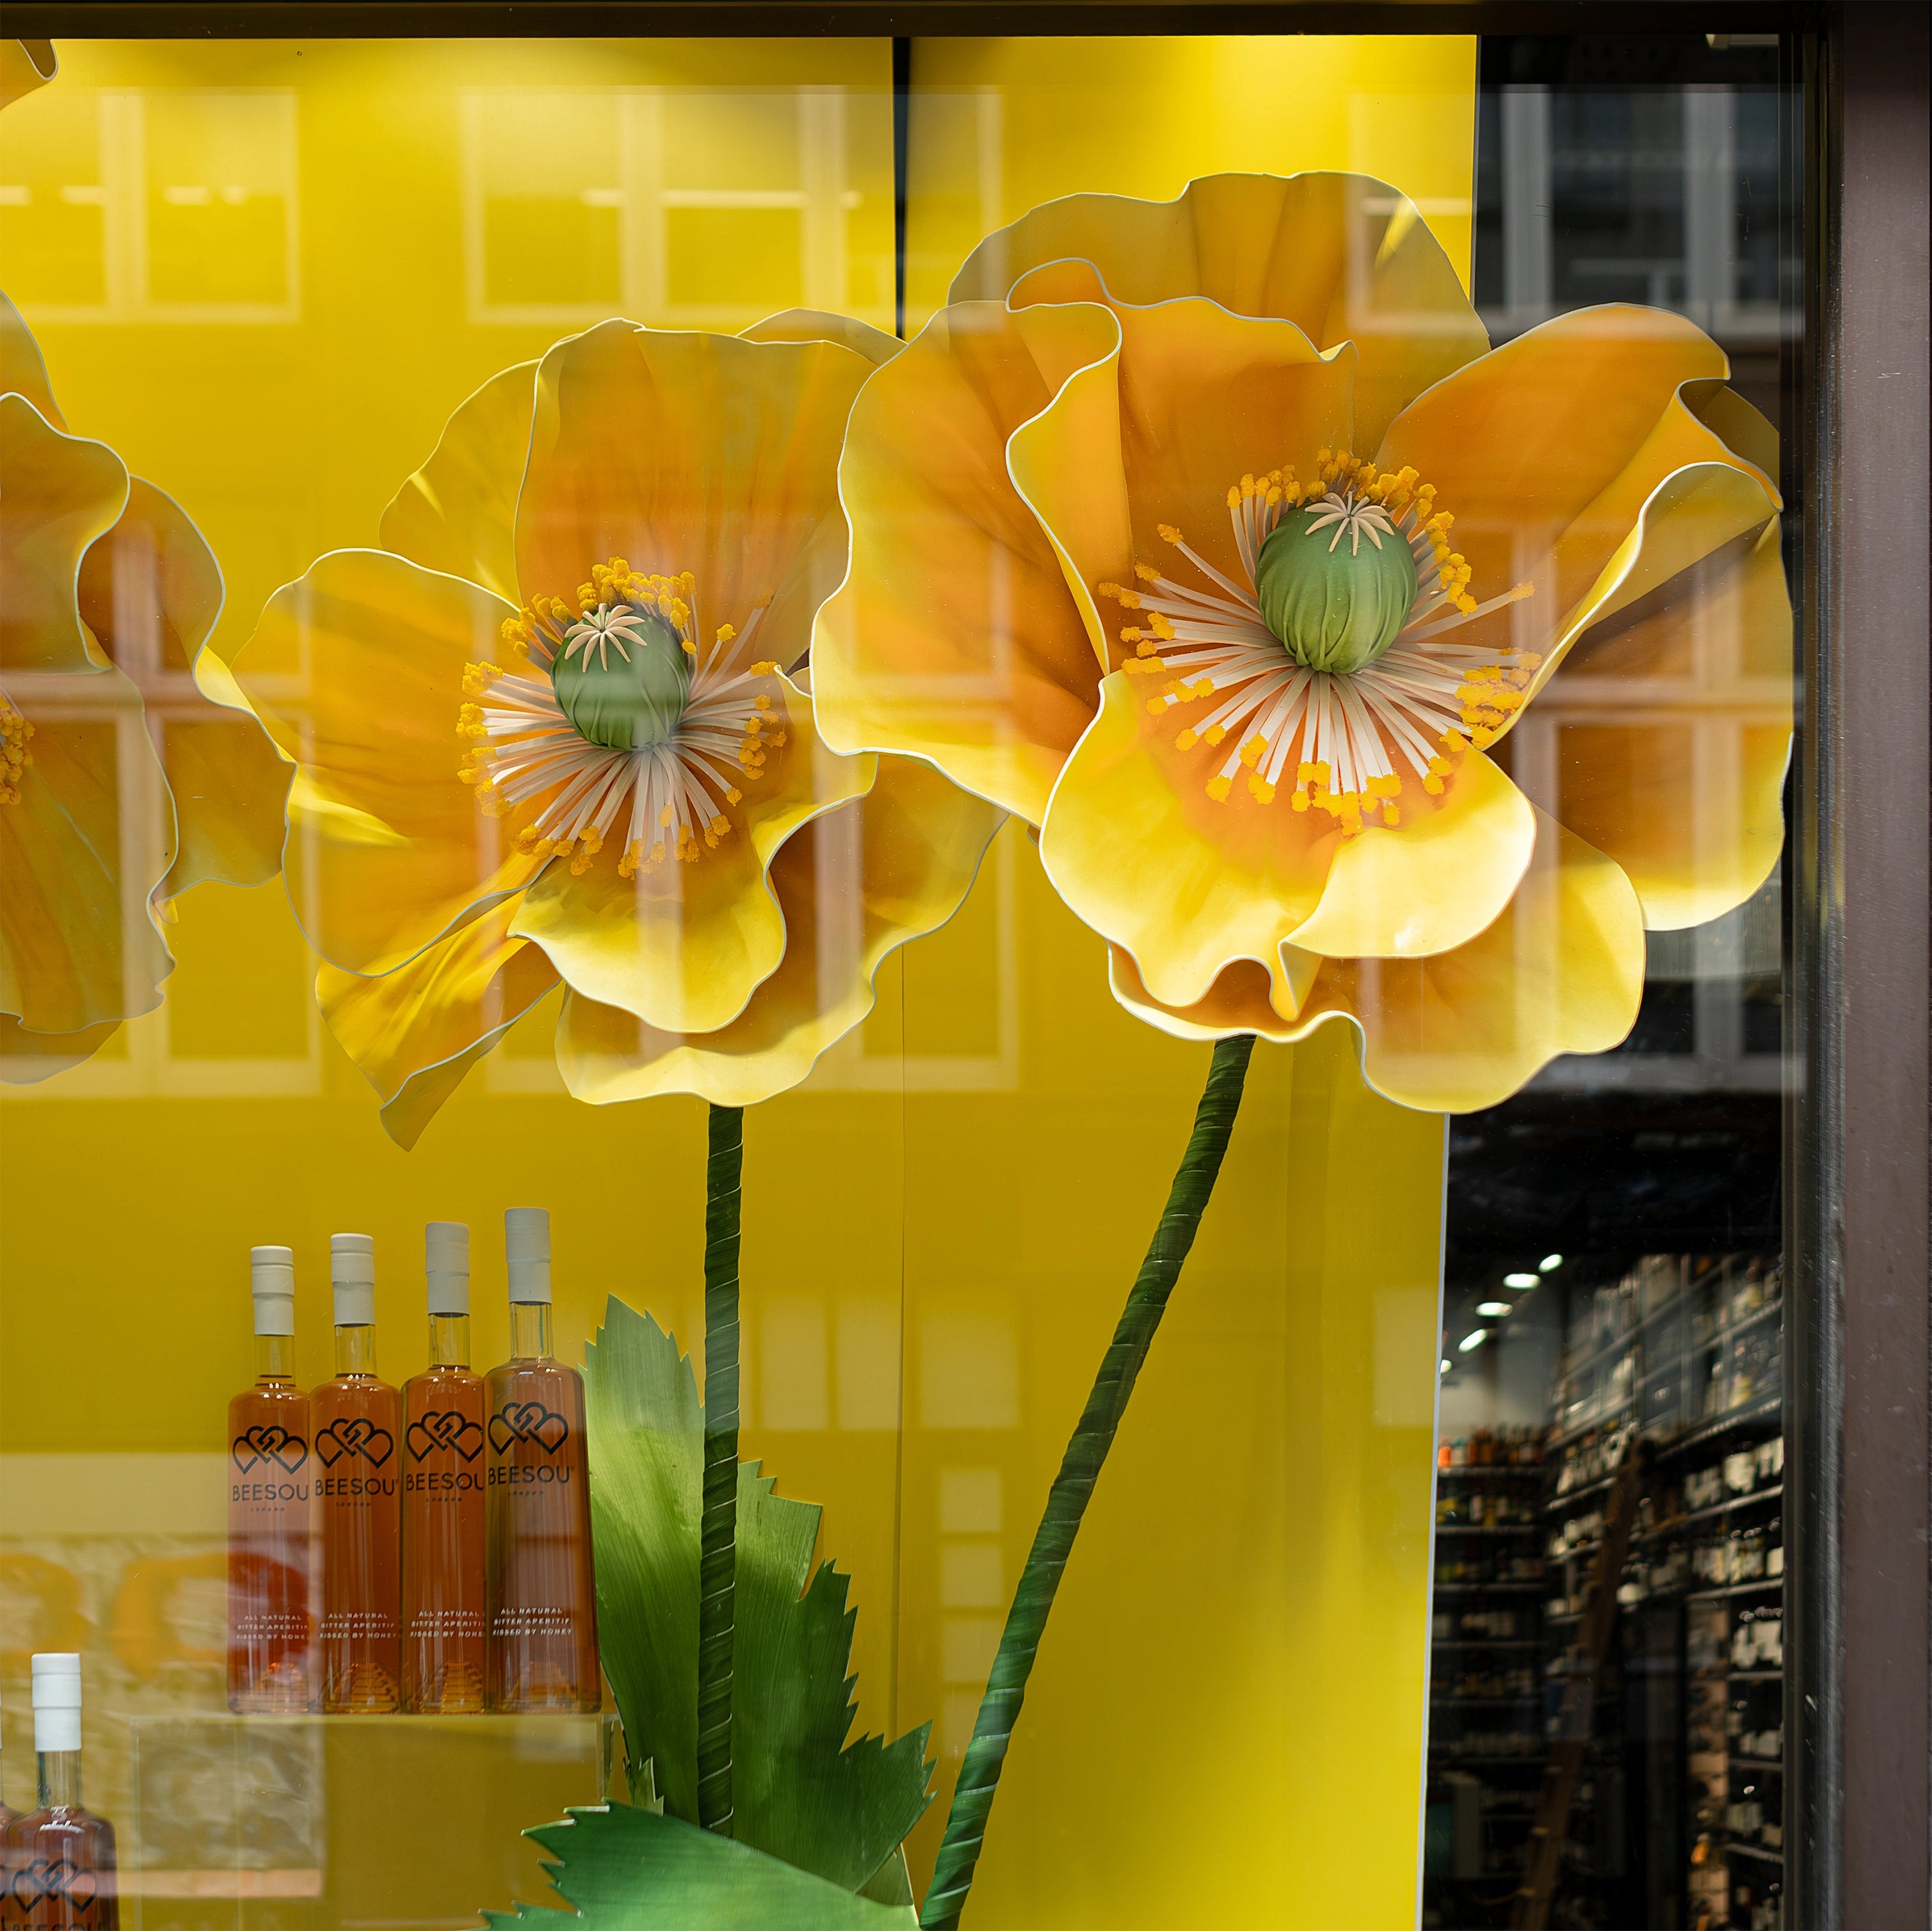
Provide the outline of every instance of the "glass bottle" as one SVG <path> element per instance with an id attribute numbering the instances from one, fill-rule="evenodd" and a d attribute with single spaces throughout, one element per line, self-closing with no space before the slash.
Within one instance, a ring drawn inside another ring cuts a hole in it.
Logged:
<path id="1" fill-rule="evenodd" d="M 292 1250 L 284 1246 L 263 1246 L 250 1249 L 256 1381 L 230 1403 L 227 1588 L 227 1700 L 231 1711 L 255 1714 L 296 1714 L 309 1711 L 314 1696 L 312 1463 L 310 1402 L 293 1381 L 294 1283 Z"/>
<path id="2" fill-rule="evenodd" d="M 331 1240 L 337 1375 L 311 1395 L 322 1573 L 322 1609 L 320 1639 L 322 1708 L 326 1712 L 370 1714 L 394 1711 L 400 1704 L 400 1402 L 397 1390 L 379 1380 L 375 1372 L 373 1240 L 365 1234 L 338 1234 Z"/>
<path id="3" fill-rule="evenodd" d="M 7 1882 L 0 1898 L 0 1927 L 15 1931 L 118 1931 L 116 1836 L 111 1823 L 82 1808 L 81 1794 L 81 1675 L 78 1654 L 34 1654 L 31 1663 L 37 1759 L 38 1808 L 8 1825 L 5 1833 Z"/>
<path id="4" fill-rule="evenodd" d="M 430 1367 L 404 1387 L 402 1630 L 403 1704 L 404 1709 L 432 1715 L 480 1712 L 485 1708 L 486 1476 L 484 1379 L 470 1368 L 469 1229 L 461 1223 L 431 1222 L 425 1231 Z"/>
<path id="5" fill-rule="evenodd" d="M 511 1321 L 511 1360 L 490 1372 L 488 1382 L 488 1659 L 490 1707 L 506 1711 L 593 1711 L 601 1707 L 582 1377 L 575 1369 L 556 1361 L 552 1351 L 548 1211 L 540 1209 L 511 1209 L 505 1214 Z"/>

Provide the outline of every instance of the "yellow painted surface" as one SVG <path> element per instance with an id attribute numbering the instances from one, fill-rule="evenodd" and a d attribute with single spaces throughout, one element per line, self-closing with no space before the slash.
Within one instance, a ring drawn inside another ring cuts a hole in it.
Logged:
<path id="1" fill-rule="evenodd" d="M 326 548 L 373 541 L 380 507 L 478 381 L 602 315 L 728 328 L 801 299 L 890 325 L 890 59 L 886 42 L 662 43 L 66 43 L 61 78 L 0 118 L 0 282 L 27 313 L 68 418 L 183 502 L 223 562 L 232 643 L 272 590 Z M 1398 1927 L 1414 1920 L 1442 1126 L 1368 1095 L 1334 1032 L 1294 1052 L 1259 1050 L 1228 1166 L 1070 1568 L 1011 1759 L 973 1911 L 980 1927 Z M 0 1664 L 8 1800 L 27 1797 L 26 1654 L 71 1643 L 87 1654 L 91 1792 L 152 1869 L 233 1862 L 216 1828 L 152 1837 L 169 1723 L 218 1709 L 220 1458 L 225 1400 L 250 1374 L 246 1248 L 279 1240 L 296 1249 L 302 1372 L 328 1373 L 326 1237 L 346 1227 L 376 1236 L 382 1368 L 398 1381 L 423 1365 L 420 1228 L 430 1217 L 472 1223 L 478 1363 L 506 1348 L 500 1212 L 527 1203 L 554 1211 L 560 1351 L 575 1355 L 613 1292 L 694 1336 L 699 1312 L 704 1120 L 688 1099 L 593 1111 L 562 1094 L 538 1009 L 405 1156 L 381 1134 L 371 1095 L 315 1021 L 308 960 L 280 885 L 185 898 L 166 1004 L 86 1068 L 0 1099 Z M 822 1548 L 854 1573 L 862 1723 L 933 1726 L 938 1799 L 911 1847 L 922 1885 L 994 1639 L 1046 1491 L 1183 1148 L 1208 1054 L 1131 1021 L 1107 995 L 1102 948 L 1053 898 L 1024 835 L 1008 828 L 961 917 L 882 973 L 879 1012 L 800 1090 L 748 1119 L 745 1255 L 747 1443 L 789 1492 L 826 1504 Z M 1215 167 L 1366 166 L 1415 195 L 1460 262 L 1466 256 L 1473 41 L 921 42 L 914 51 L 912 319 L 989 223 L 1074 187 L 1166 195 Z M 352 1867 L 304 1902 L 142 1901 L 137 1924 L 334 1924 L 403 1894 L 404 1807 L 368 1801 L 380 1751 L 355 1772 L 362 1835 L 330 1831 L 325 1855 Z M 497 1843 L 512 1819 L 459 1795 L 439 1826 L 478 1833 L 470 1873 L 391 1921 L 422 1923 L 542 1891 L 531 1847 Z M 595 1771 L 536 1747 L 530 1805 Z"/>

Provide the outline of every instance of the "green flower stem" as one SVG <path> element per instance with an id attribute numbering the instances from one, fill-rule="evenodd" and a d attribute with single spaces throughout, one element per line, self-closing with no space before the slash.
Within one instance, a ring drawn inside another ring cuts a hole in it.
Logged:
<path id="1" fill-rule="evenodd" d="M 733 1831 L 732 1707 L 740 1389 L 739 1277 L 743 1109 L 712 1105 L 710 1109 L 706 1216 L 704 1429 L 700 1537 L 697 1751 L 698 1821 L 704 1828 L 729 1837 Z"/>
<path id="2" fill-rule="evenodd" d="M 1244 1035 L 1217 1042 L 1190 1141 L 1166 1207 L 1051 1491 L 1007 1618 L 955 1791 L 932 1880 L 919 1920 L 925 1931 L 955 1931 L 967 1900 L 1004 1760 L 1054 1596 L 1093 1490 L 1220 1170 L 1240 1099 L 1255 1040 Z"/>

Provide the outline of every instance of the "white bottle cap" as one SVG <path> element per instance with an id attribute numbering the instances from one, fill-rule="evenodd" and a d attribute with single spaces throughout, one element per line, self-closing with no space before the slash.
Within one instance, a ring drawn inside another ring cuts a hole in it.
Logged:
<path id="1" fill-rule="evenodd" d="M 466 1316 L 469 1315 L 470 1234 L 466 1224 L 434 1221 L 427 1225 L 425 1245 L 428 1312 L 430 1315 Z"/>
<path id="2" fill-rule="evenodd" d="M 294 1275 L 292 1249 L 281 1246 L 256 1246 L 250 1250 L 254 1320 L 254 1331 L 256 1336 L 290 1336 L 294 1333 Z"/>
<path id="3" fill-rule="evenodd" d="M 509 1300 L 515 1303 L 548 1304 L 551 1299 L 550 1275 L 550 1216 L 548 1209 L 515 1208 L 506 1210 L 505 1220 Z"/>
<path id="4" fill-rule="evenodd" d="M 36 1752 L 42 1753 L 76 1751 L 81 1748 L 80 1715 L 82 1695 L 80 1655 L 74 1653 L 34 1654 L 32 1658 L 32 1692 Z"/>
<path id="5" fill-rule="evenodd" d="M 374 1321 L 374 1267 L 373 1237 L 363 1234 L 340 1233 L 331 1236 L 331 1267 L 334 1297 L 334 1318 L 335 1326 L 373 1326 Z"/>

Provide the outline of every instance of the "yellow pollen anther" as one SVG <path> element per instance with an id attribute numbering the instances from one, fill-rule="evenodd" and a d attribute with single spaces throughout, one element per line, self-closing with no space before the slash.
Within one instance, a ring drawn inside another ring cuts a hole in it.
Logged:
<path id="1" fill-rule="evenodd" d="M 1217 775 L 1208 781 L 1204 788 L 1208 795 L 1216 802 L 1225 802 L 1228 796 L 1231 787 L 1231 780 L 1226 776 Z"/>
<path id="2" fill-rule="evenodd" d="M 1178 546 L 1184 540 L 1180 532 L 1175 526 L 1163 523 L 1157 526 L 1157 532 L 1162 540 L 1171 544 Z"/>

